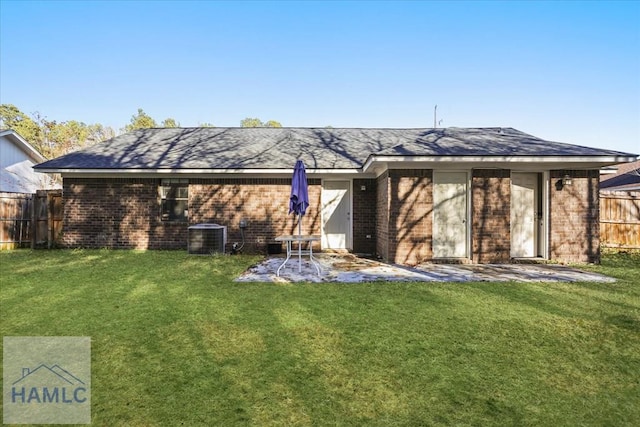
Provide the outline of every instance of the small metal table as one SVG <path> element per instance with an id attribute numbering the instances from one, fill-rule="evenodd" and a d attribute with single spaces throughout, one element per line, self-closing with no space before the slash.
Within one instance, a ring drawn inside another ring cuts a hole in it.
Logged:
<path id="1" fill-rule="evenodd" d="M 287 253 L 286 258 L 277 270 L 276 275 L 279 276 L 280 271 L 290 259 L 293 253 L 292 246 L 293 241 L 298 243 L 298 247 L 297 251 L 299 263 L 299 272 L 301 272 L 302 255 L 309 255 L 310 262 L 315 266 L 319 277 L 321 273 L 319 265 L 313 257 L 313 243 L 321 240 L 320 235 L 283 235 L 275 238 L 275 241 L 282 242 L 286 242 Z M 302 250 L 303 243 L 308 243 L 309 249 Z"/>

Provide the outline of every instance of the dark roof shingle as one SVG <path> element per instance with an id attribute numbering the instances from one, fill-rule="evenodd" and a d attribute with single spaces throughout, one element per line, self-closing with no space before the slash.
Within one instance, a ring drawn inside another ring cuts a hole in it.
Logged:
<path id="1" fill-rule="evenodd" d="M 547 141 L 510 128 L 376 129 L 336 128 L 164 128 L 137 130 L 76 152 L 71 153 L 38 165 L 37 169 L 53 170 L 112 169 L 171 169 L 291 169 L 297 159 L 303 159 L 309 169 L 360 169 L 370 155 L 398 156 L 611 156 L 630 155 L 625 153 Z"/>

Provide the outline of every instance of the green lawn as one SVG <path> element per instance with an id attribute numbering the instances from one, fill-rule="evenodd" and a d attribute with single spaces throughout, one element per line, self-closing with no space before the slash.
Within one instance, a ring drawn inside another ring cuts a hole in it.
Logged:
<path id="1" fill-rule="evenodd" d="M 602 265 L 588 268 L 620 279 L 614 284 L 578 283 L 416 283 L 298 284 L 234 283 L 232 279 L 260 258 L 247 256 L 202 257 L 169 251 L 0 251 L 0 330 L 3 336 L 43 335 L 90 336 L 92 340 L 92 418 L 95 425 L 149 426 L 164 425 L 381 425 L 614 425 L 640 425 L 640 254 L 605 255 Z"/>

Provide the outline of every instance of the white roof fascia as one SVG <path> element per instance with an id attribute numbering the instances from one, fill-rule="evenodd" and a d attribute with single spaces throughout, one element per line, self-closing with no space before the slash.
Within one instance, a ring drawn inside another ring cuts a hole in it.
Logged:
<path id="1" fill-rule="evenodd" d="M 0 137 L 4 136 L 13 139 L 17 146 L 34 160 L 39 163 L 48 160 L 41 154 L 19 134 L 13 130 L 8 130 L 0 131 Z"/>
<path id="2" fill-rule="evenodd" d="M 368 172 L 377 163 L 474 163 L 486 162 L 499 163 L 539 163 L 543 164 L 548 163 L 560 163 L 569 165 L 572 163 L 589 163 L 594 164 L 594 167 L 600 167 L 600 164 L 610 164 L 630 162 L 637 160 L 636 156 L 531 156 L 374 156 L 369 156 L 362 169 L 363 172 Z"/>
<path id="3" fill-rule="evenodd" d="M 605 166 L 600 169 L 600 174 L 603 175 L 612 175 L 617 173 L 618 169 L 618 167 L 614 166 Z"/>
<path id="4" fill-rule="evenodd" d="M 37 169 L 38 172 L 49 173 L 93 175 L 130 174 L 134 175 L 143 174 L 192 174 L 210 175 L 215 174 L 220 175 L 239 174 L 237 175 L 258 174 L 272 175 L 281 174 L 285 174 L 289 175 L 293 174 L 294 169 L 63 169 L 54 168 L 50 169 Z M 359 169 L 314 169 L 306 168 L 306 174 L 358 174 L 362 175 L 364 173 Z"/>
<path id="5" fill-rule="evenodd" d="M 566 165 L 568 169 L 573 164 L 580 164 L 582 169 L 586 163 L 596 168 L 606 165 L 636 161 L 637 157 L 619 156 L 547 156 L 543 157 L 533 156 L 370 156 L 362 168 L 336 169 L 322 169 L 306 168 L 307 174 L 356 175 L 370 175 L 375 172 L 375 165 L 388 167 L 388 164 L 410 163 L 429 163 L 438 164 L 457 163 L 526 164 L 541 164 Z M 260 174 L 268 175 L 293 174 L 293 168 L 269 169 L 248 168 L 244 169 L 149 169 L 137 168 L 105 169 L 101 168 L 95 169 L 73 168 L 67 169 L 53 168 L 49 169 L 39 168 L 35 171 L 46 173 L 51 173 L 93 175 L 111 175 L 115 174 L 128 175 L 154 174 L 159 175 L 180 175 L 187 174 L 192 175 L 196 174 L 203 175 L 226 175 L 233 174 L 237 175 Z"/>

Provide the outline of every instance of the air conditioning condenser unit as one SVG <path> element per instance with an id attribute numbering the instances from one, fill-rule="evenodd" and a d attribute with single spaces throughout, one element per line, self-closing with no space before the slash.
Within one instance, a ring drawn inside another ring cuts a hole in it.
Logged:
<path id="1" fill-rule="evenodd" d="M 227 240 L 227 227 L 217 224 L 203 223 L 201 224 L 196 224 L 188 227 L 188 253 L 193 254 L 208 255 L 216 253 L 224 253 Z"/>

